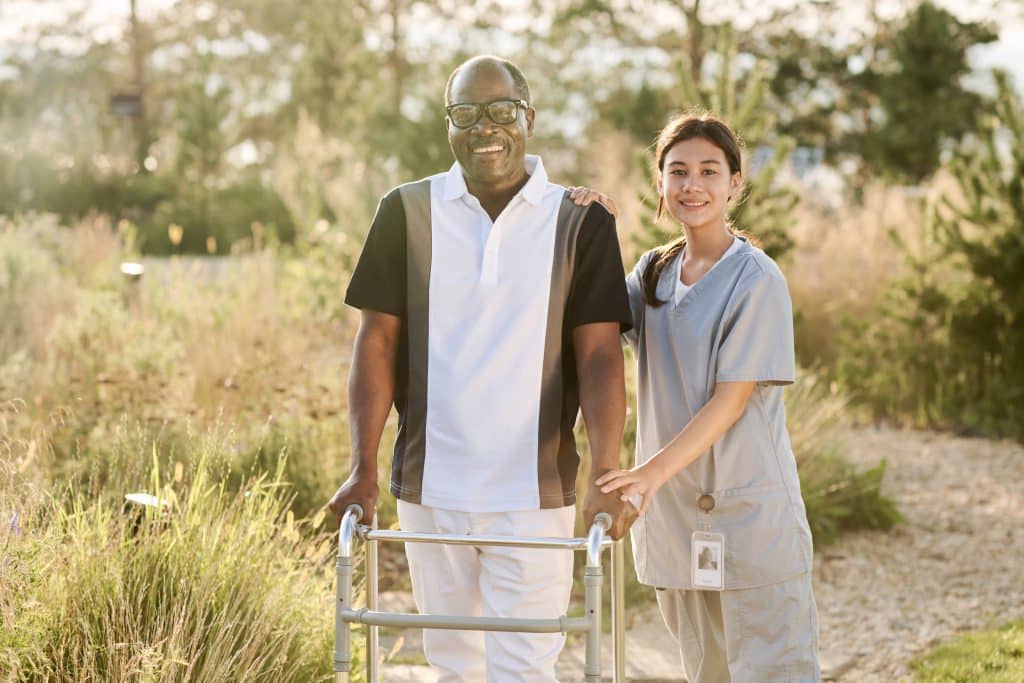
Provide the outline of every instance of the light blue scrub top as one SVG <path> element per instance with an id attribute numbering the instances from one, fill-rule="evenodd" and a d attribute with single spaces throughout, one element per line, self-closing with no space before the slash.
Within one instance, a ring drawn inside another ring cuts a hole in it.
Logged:
<path id="1" fill-rule="evenodd" d="M 626 279 L 635 328 L 624 336 L 635 352 L 638 365 L 637 463 L 643 463 L 674 438 L 711 397 L 717 382 L 750 381 L 758 382 L 741 417 L 710 449 L 659 489 L 645 515 L 634 524 L 631 535 L 639 581 L 656 587 L 691 589 L 691 534 L 696 530 L 722 533 L 725 539 L 725 589 L 752 588 L 782 581 L 812 570 L 812 542 L 786 422 L 781 387 L 796 380 L 791 302 L 785 279 L 775 263 L 762 251 L 744 241 L 737 250 L 723 258 L 676 303 L 673 294 L 680 270 L 674 260 L 663 269 L 657 292 L 666 303 L 654 309 L 643 302 L 641 275 L 654 252 L 646 253 Z M 697 499 L 707 492 L 714 497 L 715 507 L 708 515 L 698 508 Z"/>

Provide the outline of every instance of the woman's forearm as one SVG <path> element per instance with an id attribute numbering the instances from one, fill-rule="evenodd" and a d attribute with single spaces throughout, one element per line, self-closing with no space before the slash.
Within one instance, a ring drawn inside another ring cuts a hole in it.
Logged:
<path id="1" fill-rule="evenodd" d="M 724 382 L 717 385 L 712 397 L 671 441 L 651 458 L 643 467 L 649 469 L 659 487 L 666 481 L 689 465 L 710 448 L 741 416 L 755 386 L 755 382 Z"/>

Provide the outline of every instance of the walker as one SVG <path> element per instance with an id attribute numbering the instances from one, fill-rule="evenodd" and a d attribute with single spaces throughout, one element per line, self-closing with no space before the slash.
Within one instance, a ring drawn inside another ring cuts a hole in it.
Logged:
<path id="1" fill-rule="evenodd" d="M 381 530 L 360 523 L 364 510 L 358 505 L 350 505 L 344 514 L 339 529 L 339 546 L 336 564 L 336 586 L 334 659 L 335 683 L 349 683 L 351 662 L 351 623 L 366 624 L 367 630 L 366 683 L 379 683 L 379 626 L 534 633 L 581 632 L 586 633 L 584 683 L 601 683 L 600 645 L 603 574 L 601 556 L 603 548 L 611 546 L 611 608 L 613 659 L 612 683 L 625 683 L 624 572 L 624 546 L 605 535 L 613 520 L 606 512 L 597 515 L 587 537 L 559 538 L 421 533 Z M 555 618 L 511 618 L 399 613 L 378 611 L 378 541 L 390 541 L 463 545 L 586 550 L 584 617 L 570 617 L 566 614 Z M 366 542 L 367 605 L 356 610 L 352 604 L 353 566 L 352 556 L 353 542 L 356 536 Z"/>

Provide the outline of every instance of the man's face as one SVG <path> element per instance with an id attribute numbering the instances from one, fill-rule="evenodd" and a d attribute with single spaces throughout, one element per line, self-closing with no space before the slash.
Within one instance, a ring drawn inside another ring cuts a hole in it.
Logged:
<path id="1" fill-rule="evenodd" d="M 484 111 L 475 124 L 467 128 L 458 128 L 446 117 L 450 145 L 454 156 L 462 168 L 467 184 L 499 186 L 519 182 L 525 174 L 526 141 L 533 133 L 534 110 L 519 108 L 514 122 L 503 125 L 495 123 Z M 463 69 L 452 83 L 449 104 L 484 104 L 498 100 L 517 100 L 521 98 L 510 75 L 501 65 L 485 62 Z"/>

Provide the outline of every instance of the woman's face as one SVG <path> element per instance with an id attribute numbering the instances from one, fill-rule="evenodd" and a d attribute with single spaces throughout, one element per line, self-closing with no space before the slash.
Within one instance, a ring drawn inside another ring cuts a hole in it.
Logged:
<path id="1" fill-rule="evenodd" d="M 666 153 L 659 180 L 659 192 L 670 215 L 688 227 L 695 229 L 707 226 L 724 225 L 728 200 L 739 188 L 741 181 L 740 173 L 731 174 L 724 152 L 718 146 L 703 138 L 692 138 L 675 144 Z"/>

